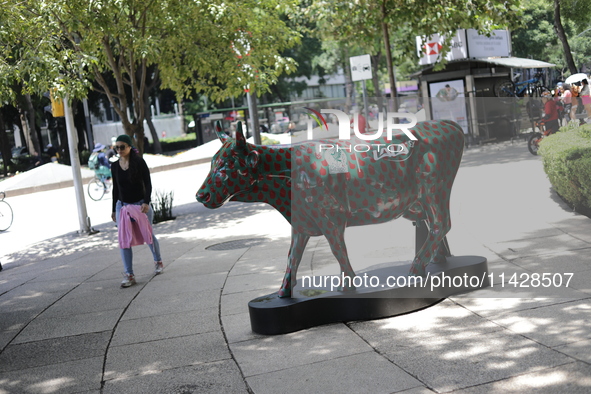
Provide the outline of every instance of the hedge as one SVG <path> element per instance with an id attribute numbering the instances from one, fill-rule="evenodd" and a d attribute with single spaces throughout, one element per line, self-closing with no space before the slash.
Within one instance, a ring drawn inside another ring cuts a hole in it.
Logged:
<path id="1" fill-rule="evenodd" d="M 540 145 L 539 153 L 543 158 L 544 169 L 555 191 L 575 210 L 586 215 L 591 214 L 591 125 L 578 126 L 575 122 L 571 122 L 557 133 L 543 139 Z"/>

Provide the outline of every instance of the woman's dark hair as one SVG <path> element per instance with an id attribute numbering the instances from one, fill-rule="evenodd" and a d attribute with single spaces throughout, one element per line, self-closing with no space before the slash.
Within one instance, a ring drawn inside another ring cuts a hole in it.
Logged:
<path id="1" fill-rule="evenodd" d="M 139 171 L 138 166 L 139 168 L 140 157 L 138 152 L 135 148 L 130 146 L 129 165 L 129 174 L 131 179 L 136 179 L 136 177 Z"/>
<path id="2" fill-rule="evenodd" d="M 588 85 L 588 80 L 585 78 L 584 80 L 583 78 L 581 82 L 584 84 Z"/>

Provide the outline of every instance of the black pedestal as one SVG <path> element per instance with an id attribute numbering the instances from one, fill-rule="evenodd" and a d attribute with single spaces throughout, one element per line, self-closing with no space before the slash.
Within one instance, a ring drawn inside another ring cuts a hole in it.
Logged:
<path id="1" fill-rule="evenodd" d="M 489 286 L 487 259 L 479 256 L 448 256 L 445 263 L 427 265 L 428 276 L 413 281 L 408 276 L 410 264 L 375 268 L 357 273 L 358 281 L 365 278 L 364 285 L 345 292 L 331 291 L 331 281 L 329 276 L 326 287 L 320 287 L 319 283 L 324 282 L 324 277 L 316 277 L 304 282 L 300 277 L 291 298 L 279 298 L 276 293 L 257 298 L 249 302 L 249 310 L 252 330 L 256 333 L 267 335 L 283 334 L 329 323 L 384 318 L 416 311 L 432 305 L 452 295 L 470 291 Z M 406 281 L 406 286 L 396 287 L 392 278 L 399 278 L 399 283 Z"/>

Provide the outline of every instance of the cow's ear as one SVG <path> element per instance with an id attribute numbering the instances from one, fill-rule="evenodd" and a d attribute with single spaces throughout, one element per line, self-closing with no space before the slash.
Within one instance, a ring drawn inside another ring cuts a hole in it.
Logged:
<path id="1" fill-rule="evenodd" d="M 238 148 L 245 148 L 246 146 L 246 140 L 242 131 L 242 122 L 238 122 L 237 124 L 236 133 L 236 144 Z"/>
<path id="2" fill-rule="evenodd" d="M 255 150 L 251 150 L 253 151 L 250 151 L 247 157 L 247 165 L 251 168 L 255 169 L 259 161 L 260 155 L 259 157 L 259 152 Z"/>
<path id="3" fill-rule="evenodd" d="M 218 136 L 218 137 L 223 144 L 229 137 L 228 136 L 223 130 L 221 126 L 221 122 L 220 121 L 216 121 L 215 126 L 215 131 Z"/>

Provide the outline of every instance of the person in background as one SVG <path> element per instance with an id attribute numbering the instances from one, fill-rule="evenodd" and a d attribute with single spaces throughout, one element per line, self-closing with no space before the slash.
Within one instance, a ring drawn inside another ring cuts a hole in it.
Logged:
<path id="1" fill-rule="evenodd" d="M 52 144 L 48 144 L 46 148 L 46 153 L 50 158 L 51 162 L 57 162 L 59 158 L 59 155 L 56 148 L 54 148 Z"/>
<path id="2" fill-rule="evenodd" d="M 591 119 L 591 92 L 588 81 L 587 79 L 583 79 L 581 82 L 582 86 L 580 93 L 581 103 L 587 113 L 587 117 Z M 581 124 L 585 123 L 581 118 Z"/>
<path id="3" fill-rule="evenodd" d="M 552 98 L 552 94 L 548 91 L 542 93 L 542 102 L 544 106 L 544 115 L 540 122 L 545 124 L 546 131 L 546 135 L 548 135 L 558 131 L 559 127 L 558 118 L 558 112 L 556 102 Z"/>
<path id="4" fill-rule="evenodd" d="M 100 143 L 96 143 L 94 147 L 93 151 L 89 158 L 88 165 L 90 169 L 94 170 L 96 176 L 101 178 L 111 179 L 111 164 L 106 155 L 104 151 L 106 146 Z"/>
<path id="5" fill-rule="evenodd" d="M 561 95 L 562 100 L 564 107 L 564 113 L 566 117 L 567 122 L 570 122 L 571 118 L 572 104 L 572 93 L 570 89 L 571 88 L 569 84 L 564 83 L 561 87 L 562 94 Z"/>
<path id="6" fill-rule="evenodd" d="M 131 137 L 125 134 L 120 136 L 116 139 L 115 148 L 119 154 L 119 160 L 111 164 L 111 168 L 113 176 L 112 203 L 112 220 L 116 222 L 119 230 L 120 251 L 124 267 L 124 279 L 121 283 L 121 287 L 125 288 L 136 284 L 132 263 L 133 257 L 131 246 L 139 244 L 125 239 L 125 234 L 121 229 L 130 225 L 129 220 L 136 215 L 135 220 L 138 224 L 140 232 L 143 236 L 141 243 L 148 243 L 154 259 L 154 274 L 157 275 L 163 272 L 163 264 L 161 259 L 159 242 L 153 233 L 152 226 L 154 213 L 150 204 L 152 187 L 149 169 L 145 161 L 134 148 Z"/>

